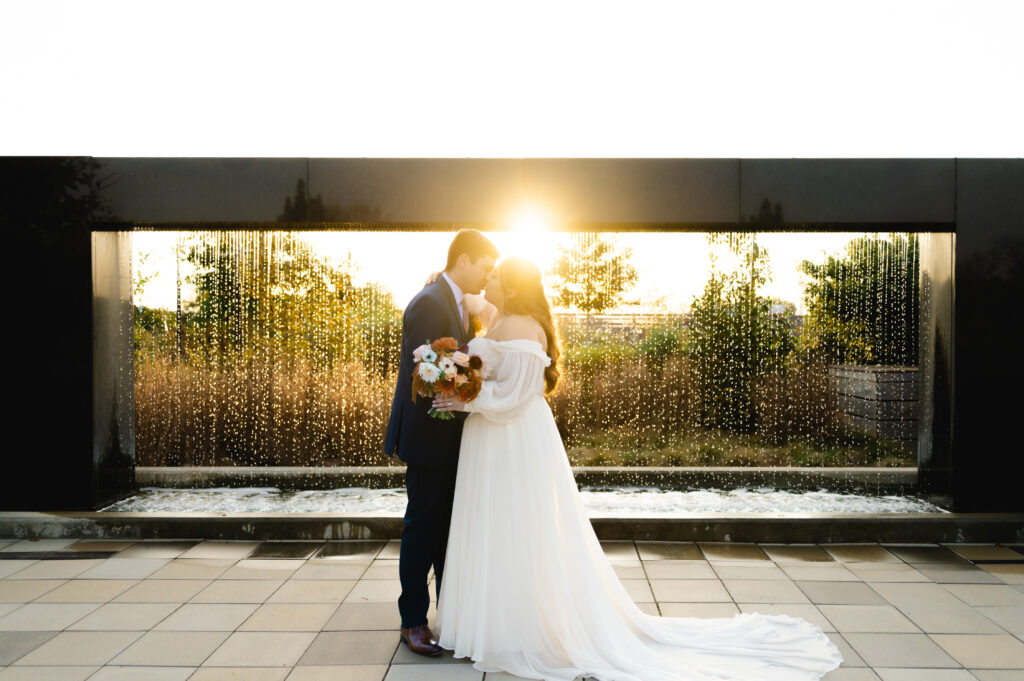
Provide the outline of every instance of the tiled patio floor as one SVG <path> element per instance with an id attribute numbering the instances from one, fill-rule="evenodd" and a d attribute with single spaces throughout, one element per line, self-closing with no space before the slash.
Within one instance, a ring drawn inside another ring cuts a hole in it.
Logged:
<path id="1" fill-rule="evenodd" d="M 420 657 L 398 643 L 398 542 L 283 542 L 0 540 L 0 681 L 224 680 L 265 681 L 492 681 L 515 678 L 505 674 L 484 674 L 448 654 L 435 659 Z M 644 611 L 665 616 L 729 617 L 740 610 L 790 614 L 816 623 L 837 644 L 846 661 L 826 677 L 829 681 L 1021 681 L 1024 677 L 1024 547 L 968 544 L 924 545 L 835 544 L 823 545 L 645 542 L 605 542 L 604 546 L 625 586 Z"/>

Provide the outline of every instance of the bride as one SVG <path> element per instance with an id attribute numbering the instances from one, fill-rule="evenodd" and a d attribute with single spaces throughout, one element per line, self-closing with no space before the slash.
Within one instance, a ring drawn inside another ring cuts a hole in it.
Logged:
<path id="1" fill-rule="evenodd" d="M 488 374 L 479 396 L 469 403 L 436 398 L 435 409 L 470 411 L 463 428 L 450 530 L 435 623 L 439 645 L 460 658 L 471 657 L 475 669 L 549 681 L 571 681 L 581 676 L 602 681 L 815 681 L 840 665 L 843 657 L 820 629 L 799 617 L 744 612 L 729 618 L 659 617 L 646 614 L 633 603 L 604 554 L 583 505 L 556 425 L 544 395 L 554 390 L 559 378 L 557 336 L 537 267 L 524 259 L 511 257 L 502 262 L 488 281 L 484 296 L 497 312 L 485 336 L 470 340 L 469 352 L 483 356 Z"/>

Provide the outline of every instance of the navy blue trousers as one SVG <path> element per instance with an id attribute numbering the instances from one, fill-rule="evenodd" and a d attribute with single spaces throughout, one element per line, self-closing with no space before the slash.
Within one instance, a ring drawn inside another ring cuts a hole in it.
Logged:
<path id="1" fill-rule="evenodd" d="M 444 470 L 408 464 L 406 471 L 406 483 L 408 499 L 401 542 L 399 571 L 402 591 L 398 601 L 403 629 L 426 624 L 430 598 L 427 581 L 431 565 L 434 570 L 435 593 L 439 597 L 455 489 L 456 469 Z"/>

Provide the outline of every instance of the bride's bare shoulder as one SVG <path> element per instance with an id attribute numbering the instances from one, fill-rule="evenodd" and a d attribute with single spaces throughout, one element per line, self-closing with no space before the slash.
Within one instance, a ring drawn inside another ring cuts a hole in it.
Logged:
<path id="1" fill-rule="evenodd" d="M 546 335 L 541 324 L 530 315 L 509 315 L 502 317 L 494 327 L 492 331 L 488 333 L 488 337 L 498 341 L 517 340 L 532 340 L 546 346 Z"/>

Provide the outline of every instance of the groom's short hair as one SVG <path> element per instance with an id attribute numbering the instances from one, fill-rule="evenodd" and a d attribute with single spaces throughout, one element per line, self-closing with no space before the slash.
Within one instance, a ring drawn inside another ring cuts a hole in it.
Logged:
<path id="1" fill-rule="evenodd" d="M 459 230 L 451 242 L 448 252 L 446 271 L 453 269 L 459 256 L 464 253 L 468 255 L 471 262 L 475 263 L 481 256 L 488 255 L 497 260 L 499 256 L 499 252 L 497 248 L 484 234 L 477 230 L 468 228 Z"/>

